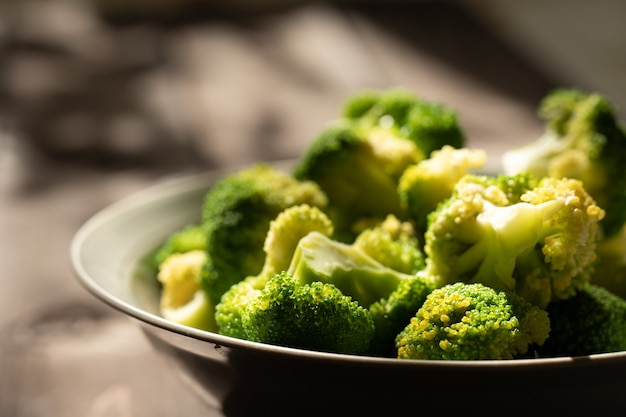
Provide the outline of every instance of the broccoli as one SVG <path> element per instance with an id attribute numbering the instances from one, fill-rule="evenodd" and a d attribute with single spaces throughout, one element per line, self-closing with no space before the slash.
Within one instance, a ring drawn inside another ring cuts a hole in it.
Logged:
<path id="1" fill-rule="evenodd" d="M 370 353 L 381 356 L 387 356 L 392 353 L 395 336 L 405 326 L 423 302 L 427 294 L 435 288 L 434 280 L 422 275 L 405 273 L 392 269 L 370 256 L 355 244 L 347 244 L 333 240 L 318 233 L 311 233 L 300 241 L 288 272 L 306 284 L 321 282 L 333 284 L 344 294 L 349 296 L 370 311 L 375 324 L 375 333 L 372 339 Z M 388 265 L 404 264 L 404 261 L 393 261 L 393 255 L 403 256 L 403 251 L 396 248 L 386 248 L 383 255 Z M 415 247 L 407 246 L 410 250 L 409 256 L 415 256 Z"/>
<path id="2" fill-rule="evenodd" d="M 603 233 L 610 237 L 618 232 L 626 219 L 626 195 L 623 191 L 626 187 L 626 132 L 620 125 L 615 111 L 608 99 L 599 93 L 587 93 L 577 89 L 561 89 L 551 91 L 541 102 L 539 108 L 539 116 L 545 120 L 545 132 L 540 138 L 521 147 L 504 153 L 501 160 L 505 173 L 511 175 L 523 172 L 527 172 L 539 177 L 549 176 L 558 178 L 565 177 L 582 180 L 587 191 L 606 212 L 602 225 Z"/>
<path id="3" fill-rule="evenodd" d="M 271 221 L 263 246 L 265 257 L 263 265 L 258 274 L 249 276 L 234 285 L 224 293 L 216 307 L 216 320 L 220 333 L 234 337 L 247 339 L 246 331 L 242 326 L 242 315 L 245 304 L 258 296 L 271 277 L 288 269 L 300 239 L 313 231 L 329 236 L 333 234 L 334 228 L 332 223 L 325 213 L 317 207 L 304 204 L 289 207 L 278 214 L 275 219 Z"/>
<path id="4" fill-rule="evenodd" d="M 350 123 L 340 122 L 329 125 L 316 137 L 300 158 L 294 170 L 294 176 L 301 181 L 315 181 L 328 196 L 328 211 L 341 240 L 349 241 L 354 238 L 353 226 L 356 222 L 370 218 L 383 218 L 389 214 L 404 217 L 397 191 L 397 182 L 401 172 L 409 165 L 423 159 L 422 155 L 411 142 L 391 137 L 379 137 L 375 140 L 368 140 Z"/>
<path id="5" fill-rule="evenodd" d="M 464 141 L 455 113 L 443 105 L 423 100 L 404 90 L 392 89 L 387 91 L 365 90 L 348 98 L 339 117 L 320 132 L 300 158 L 294 171 L 295 177 L 301 180 L 311 180 L 317 182 L 328 195 L 330 213 L 341 241 L 351 241 L 354 237 L 353 223 L 369 218 L 381 219 L 390 213 L 402 219 L 407 215 L 400 202 L 397 188 L 399 180 L 405 169 L 429 156 L 432 151 L 445 145 L 461 147 Z"/>
<path id="6" fill-rule="evenodd" d="M 487 158 L 486 152 L 480 149 L 461 148 L 457 149 L 446 144 L 442 149 L 432 152 L 430 157 L 406 169 L 400 179 L 398 189 L 402 204 L 406 207 L 410 217 L 420 230 L 425 230 L 428 214 L 436 209 L 439 203 L 450 196 L 457 181 L 473 169 L 481 168 L 485 165 Z"/>
<path id="7" fill-rule="evenodd" d="M 597 260 L 591 280 L 592 283 L 603 287 L 621 297 L 626 297 L 626 228 L 622 228 L 621 232 L 614 235 L 600 239 L 597 245 Z"/>
<path id="8" fill-rule="evenodd" d="M 372 226 L 366 228 L 359 233 L 354 241 L 353 246 L 361 250 L 385 266 L 400 272 L 408 274 L 414 274 L 421 270 L 425 267 L 425 257 L 421 249 L 421 245 L 416 231 L 412 223 L 405 221 L 401 221 L 396 217 L 392 215 L 388 215 L 385 220 Z"/>
<path id="9" fill-rule="evenodd" d="M 544 345 L 538 348 L 537 352 L 541 357 L 556 356 L 577 356 L 626 350 L 626 301 L 606 289 L 593 284 L 588 284 L 572 298 L 551 303 L 547 308 L 552 330 Z"/>
<path id="10" fill-rule="evenodd" d="M 531 304 L 511 292 L 496 290 L 478 283 L 470 284 L 459 282 L 436 289 L 427 296 L 425 302 L 407 326 L 398 335 L 396 340 L 397 358 L 402 359 L 462 360 L 512 359 L 527 353 L 530 347 L 543 344 L 550 332 L 550 321 L 545 310 Z"/>
<path id="11" fill-rule="evenodd" d="M 258 164 L 223 177 L 209 190 L 204 198 L 202 212 L 202 223 L 206 233 L 206 250 L 208 255 L 202 275 L 201 282 L 209 295 L 213 304 L 217 304 L 222 294 L 237 282 L 249 276 L 258 274 L 262 268 L 265 261 L 263 246 L 271 221 L 285 208 L 300 204 L 308 204 L 318 207 L 326 207 L 327 197 L 315 183 L 307 181 L 298 181 L 289 174 L 269 165 Z"/>
<path id="12" fill-rule="evenodd" d="M 429 157 L 432 152 L 447 145 L 457 148 L 463 147 L 465 140 L 456 112 L 449 107 L 439 103 L 423 99 L 405 89 L 393 88 L 388 90 L 363 90 L 347 98 L 345 102 L 341 113 L 345 118 L 355 121 L 366 132 L 381 132 L 408 139 L 415 143 L 425 157 Z"/>
<path id="13" fill-rule="evenodd" d="M 549 178 L 536 179 L 526 173 L 514 176 L 501 175 L 495 177 L 476 175 L 466 175 L 456 185 L 451 197 L 443 202 L 429 217 L 425 240 L 428 274 L 434 276 L 443 285 L 460 282 L 477 282 L 496 289 L 512 291 L 543 308 L 552 300 L 568 298 L 590 280 L 596 256 L 596 244 L 598 225 L 604 213 L 595 203 L 578 180 Z"/>
<path id="14" fill-rule="evenodd" d="M 183 253 L 173 253 L 164 260 L 160 266 L 157 278 L 162 285 L 162 289 L 160 301 L 160 310 L 163 317 L 173 322 L 205 330 L 213 331 L 217 330 L 213 306 L 199 282 L 202 268 L 206 259 L 206 253 L 202 250 L 193 250 Z"/>
<path id="15" fill-rule="evenodd" d="M 369 349 L 370 341 L 374 333 L 374 324 L 369 311 L 338 290 L 334 285 L 317 281 L 306 284 L 284 272 L 272 277 L 255 298 L 246 305 L 242 319 L 248 340 L 272 344 L 341 353 L 358 354 L 364 353 Z"/>
<path id="16" fill-rule="evenodd" d="M 158 269 L 161 264 L 171 255 L 175 253 L 183 253 L 195 250 L 205 250 L 206 246 L 206 234 L 202 225 L 195 224 L 191 224 L 169 235 L 164 243 L 159 246 L 152 257 L 152 265 Z"/>

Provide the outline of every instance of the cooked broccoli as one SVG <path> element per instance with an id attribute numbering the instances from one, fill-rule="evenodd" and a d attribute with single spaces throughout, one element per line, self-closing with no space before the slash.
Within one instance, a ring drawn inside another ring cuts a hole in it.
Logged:
<path id="1" fill-rule="evenodd" d="M 421 249 L 421 245 L 416 231 L 412 223 L 405 221 L 401 221 L 393 215 L 388 215 L 384 221 L 366 228 L 359 233 L 353 244 L 353 246 L 361 250 L 385 266 L 400 272 L 413 275 L 425 267 L 425 257 Z"/>
<path id="2" fill-rule="evenodd" d="M 341 239 L 349 241 L 354 238 L 353 225 L 358 221 L 369 218 L 383 218 L 390 213 L 403 218 L 403 213 L 397 191 L 397 183 L 400 173 L 408 166 L 424 157 L 410 141 L 391 137 L 378 136 L 375 140 L 369 140 L 355 128 L 354 124 L 343 122 L 331 124 L 318 135 L 300 158 L 294 172 L 295 177 L 302 181 L 315 181 L 327 195 L 329 202 L 327 210 Z"/>
<path id="3" fill-rule="evenodd" d="M 271 221 L 285 208 L 300 204 L 308 204 L 318 207 L 325 207 L 327 200 L 326 196 L 315 183 L 307 181 L 298 181 L 290 175 L 269 165 L 259 164 L 226 176 L 216 183 L 206 195 L 203 204 L 202 223 L 207 235 L 206 241 L 207 261 L 203 270 L 202 283 L 214 304 L 218 303 L 221 295 L 237 282 L 249 276 L 258 274 L 263 266 L 265 259 L 263 246 Z"/>
<path id="4" fill-rule="evenodd" d="M 626 226 L 620 232 L 614 235 L 600 239 L 597 245 L 597 260 L 593 274 L 591 278 L 592 283 L 603 287 L 621 297 L 626 298 Z"/>
<path id="5" fill-rule="evenodd" d="M 398 286 L 401 281 L 411 276 L 386 267 L 353 245 L 340 242 L 313 231 L 301 239 L 297 247 L 287 272 L 299 279 L 303 283 L 309 284 L 316 281 L 334 284 L 343 293 L 351 297 L 367 308 L 375 302 L 388 297 Z"/>
<path id="6" fill-rule="evenodd" d="M 152 263 L 154 267 L 158 268 L 166 258 L 175 253 L 183 253 L 195 250 L 204 250 L 206 247 L 206 234 L 202 226 L 203 225 L 192 224 L 186 226 L 183 228 L 174 232 L 168 236 L 165 242 L 160 246 L 157 249 L 152 257 Z"/>
<path id="7" fill-rule="evenodd" d="M 541 357 L 551 356 L 577 356 L 626 350 L 626 301 L 622 298 L 601 287 L 592 284 L 588 284 L 572 298 L 551 303 L 547 308 L 552 330 L 544 345 L 537 350 Z"/>
<path id="8" fill-rule="evenodd" d="M 428 294 L 435 289 L 435 285 L 433 281 L 419 273 L 414 276 L 408 277 L 400 282 L 397 287 L 388 297 L 370 305 L 369 309 L 375 324 L 375 333 L 370 346 L 370 353 L 379 356 L 395 356 L 396 351 L 395 346 L 395 340 L 397 335 L 407 326 L 411 319 L 424 302 Z"/>
<path id="9" fill-rule="evenodd" d="M 231 336 L 246 339 L 247 335 L 241 320 L 245 305 L 258 296 L 270 278 L 288 269 L 300 239 L 313 231 L 329 236 L 333 234 L 334 229 L 331 220 L 317 207 L 303 204 L 289 207 L 279 213 L 275 219 L 271 221 L 263 246 L 265 257 L 263 266 L 258 274 L 249 276 L 234 285 L 224 293 L 216 307 L 216 320 L 220 333 Z"/>
<path id="10" fill-rule="evenodd" d="M 608 236 L 617 234 L 626 219 L 626 169 L 626 133 L 617 119 L 616 112 L 607 98 L 597 93 L 587 93 L 577 89 L 558 89 L 548 93 L 539 106 L 539 114 L 545 121 L 545 132 L 540 138 L 517 149 L 513 149 L 503 154 L 502 162 L 505 173 L 511 175 L 523 172 L 527 172 L 539 177 L 548 176 L 559 178 L 565 177 L 582 180 L 587 191 L 606 212 L 606 216 L 602 223 L 603 232 Z"/>
<path id="11" fill-rule="evenodd" d="M 213 331 L 217 330 L 213 306 L 199 282 L 202 268 L 206 259 L 206 253 L 202 250 L 193 250 L 183 253 L 173 253 L 162 262 L 157 277 L 162 286 L 160 302 L 160 310 L 163 317 L 173 322 L 205 330 Z"/>
<path id="12" fill-rule="evenodd" d="M 383 134 L 406 138 L 414 142 L 425 157 L 429 157 L 432 151 L 442 148 L 445 144 L 459 149 L 464 145 L 465 137 L 460 125 L 456 112 L 449 107 L 439 103 L 421 98 L 409 91 L 404 89 L 395 88 L 387 90 L 364 90 L 354 94 L 345 101 L 342 113 L 344 117 L 354 121 L 366 132 L 383 132 Z"/>
<path id="13" fill-rule="evenodd" d="M 341 353 L 358 354 L 364 353 L 369 349 L 370 341 L 374 333 L 374 324 L 369 311 L 338 290 L 334 285 L 317 281 L 306 284 L 284 272 L 270 279 L 257 296 L 246 305 L 242 319 L 248 340 L 272 344 Z"/>
<path id="14" fill-rule="evenodd" d="M 477 283 L 469 284 L 459 282 L 436 289 L 427 296 L 426 300 L 408 326 L 399 333 L 396 340 L 397 354 L 399 359 L 466 360 L 512 359 L 527 353 L 530 347 L 543 344 L 550 332 L 550 321 L 545 310 L 531 304 L 511 292 L 499 291 Z"/>
<path id="15" fill-rule="evenodd" d="M 586 192 L 580 180 L 545 178 L 538 180 L 527 174 L 515 176 L 496 176 L 465 175 L 456 185 L 452 196 L 441 204 L 429 217 L 429 223 L 425 238 L 428 274 L 437 277 L 441 286 L 459 281 L 481 283 L 493 288 L 512 291 L 543 308 L 552 300 L 568 298 L 589 281 L 596 256 L 597 225 L 605 213 Z"/>
<path id="16" fill-rule="evenodd" d="M 430 157 L 406 169 L 400 179 L 398 189 L 402 204 L 406 207 L 410 217 L 422 232 L 426 227 L 428 214 L 435 210 L 439 203 L 450 196 L 457 181 L 474 169 L 482 168 L 487 160 L 486 152 L 480 149 L 461 148 L 457 149 L 446 144 L 442 149 L 432 152 Z"/>

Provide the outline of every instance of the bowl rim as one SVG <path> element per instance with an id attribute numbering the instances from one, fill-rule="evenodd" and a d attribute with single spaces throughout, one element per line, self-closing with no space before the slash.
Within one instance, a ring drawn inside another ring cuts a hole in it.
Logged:
<path id="1" fill-rule="evenodd" d="M 142 189 L 115 201 L 98 210 L 79 227 L 72 238 L 69 249 L 70 261 L 75 277 L 84 288 L 99 300 L 131 318 L 155 328 L 200 341 L 235 349 L 318 360 L 347 362 L 382 366 L 460 368 L 475 369 L 533 367 L 560 367 L 593 362 L 618 362 L 626 361 L 626 351 L 594 354 L 585 356 L 573 357 L 528 358 L 509 360 L 438 360 L 400 359 L 383 357 L 354 355 L 310 350 L 249 341 L 194 328 L 172 322 L 119 298 L 107 290 L 90 275 L 81 255 L 86 241 L 100 228 L 116 217 L 128 210 L 138 209 L 147 204 L 156 202 L 166 196 L 181 195 L 187 192 L 199 191 L 204 187 L 209 188 L 216 178 L 240 168 L 237 166 L 228 168 L 211 170 L 206 172 L 186 174 L 162 178 Z M 269 162 L 276 166 L 288 167 L 291 161 Z"/>

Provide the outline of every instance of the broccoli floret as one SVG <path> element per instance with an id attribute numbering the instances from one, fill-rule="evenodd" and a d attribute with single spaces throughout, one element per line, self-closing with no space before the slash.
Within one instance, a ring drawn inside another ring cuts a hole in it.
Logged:
<path id="1" fill-rule="evenodd" d="M 398 137 L 406 138 L 415 143 L 426 158 L 434 151 L 448 145 L 457 148 L 463 147 L 465 140 L 456 112 L 449 107 L 439 103 L 421 98 L 407 90 L 396 88 L 382 91 L 372 90 L 364 90 L 349 97 L 344 104 L 342 112 L 343 116 L 358 123 L 363 130 L 370 132 L 383 131 Z"/>
<path id="2" fill-rule="evenodd" d="M 434 290 L 427 296 L 426 300 L 408 326 L 399 333 L 396 340 L 397 353 L 398 359 L 465 360 L 511 359 L 525 354 L 531 346 L 543 344 L 550 332 L 550 321 L 546 311 L 509 292 L 495 290 L 481 284 L 454 283 Z"/>
<path id="3" fill-rule="evenodd" d="M 325 207 L 328 200 L 317 184 L 309 181 L 298 181 L 289 174 L 268 165 L 259 164 L 250 168 L 244 169 L 222 178 L 206 194 L 203 205 L 203 226 L 207 232 L 206 249 L 208 256 L 202 275 L 202 283 L 214 304 L 218 303 L 221 295 L 237 282 L 249 276 L 257 275 L 262 268 L 265 260 L 263 246 L 271 221 L 285 208 L 301 204 L 308 204 L 318 207 Z"/>
<path id="4" fill-rule="evenodd" d="M 482 168 L 487 160 L 486 152 L 480 149 L 473 149 L 465 148 L 457 149 L 446 144 L 441 150 L 434 151 L 429 158 L 407 168 L 400 179 L 398 188 L 402 204 L 406 207 L 410 217 L 422 232 L 426 227 L 428 214 L 435 210 L 439 203 L 450 196 L 457 181 L 474 169 Z"/>
<path id="5" fill-rule="evenodd" d="M 359 233 L 353 244 L 353 246 L 361 250 L 371 257 L 385 266 L 394 270 L 408 274 L 414 274 L 421 270 L 425 267 L 425 257 L 421 249 L 421 245 L 416 231 L 412 223 L 400 220 L 396 217 L 392 215 L 388 215 L 383 222 L 374 225 L 366 228 Z"/>
<path id="6" fill-rule="evenodd" d="M 162 285 L 162 289 L 160 301 L 160 310 L 163 317 L 173 322 L 205 330 L 214 331 L 218 329 L 215 322 L 213 306 L 199 282 L 202 268 L 206 259 L 206 253 L 202 250 L 193 250 L 182 253 L 173 253 L 161 263 L 157 278 Z"/>
<path id="7" fill-rule="evenodd" d="M 246 306 L 243 316 L 243 325 L 246 330 L 247 339 L 258 342 L 339 353 L 360 354 L 367 352 L 374 331 L 374 324 L 369 311 L 338 290 L 334 285 L 320 282 L 313 282 L 309 284 L 302 284 L 299 280 L 284 272 L 271 278 L 258 295 Z"/>
<path id="8" fill-rule="evenodd" d="M 568 299 L 551 303 L 547 308 L 552 330 L 544 345 L 538 349 L 539 356 L 574 356 L 621 351 L 626 350 L 626 301 L 622 298 L 601 287 L 592 284 L 588 284 L 574 296 Z"/>
<path id="9" fill-rule="evenodd" d="M 375 333 L 370 346 L 370 353 L 379 356 L 395 356 L 396 351 L 395 346 L 395 338 L 408 324 L 417 311 L 423 304 L 428 294 L 435 289 L 435 285 L 433 281 L 419 273 L 414 276 L 408 277 L 399 283 L 397 288 L 386 298 L 372 304 L 369 309 L 375 324 Z"/>
<path id="10" fill-rule="evenodd" d="M 608 99 L 601 94 L 584 92 L 576 89 L 558 89 L 548 93 L 539 106 L 539 114 L 545 121 L 545 132 L 540 138 L 521 147 L 504 153 L 502 162 L 505 173 L 511 175 L 523 172 L 527 172 L 539 177 L 549 176 L 557 178 L 567 177 L 582 180 L 587 191 L 606 212 L 606 216 L 602 223 L 603 232 L 608 236 L 618 233 L 626 218 L 626 195 L 623 191 L 626 187 L 626 132 L 620 125 L 615 111 Z"/>
<path id="11" fill-rule="evenodd" d="M 547 178 L 536 180 L 526 173 L 515 176 L 502 175 L 497 177 L 466 175 L 457 183 L 451 197 L 443 202 L 429 217 L 429 223 L 425 238 L 428 274 L 434 276 L 443 285 L 460 281 L 481 283 L 496 289 L 512 291 L 543 308 L 552 300 L 569 298 L 590 279 L 596 257 L 596 245 L 598 225 L 604 214 L 585 190 L 580 180 Z"/>
<path id="12" fill-rule="evenodd" d="M 368 139 L 355 128 L 354 124 L 342 122 L 331 124 L 320 133 L 302 155 L 295 168 L 294 174 L 297 179 L 316 182 L 327 195 L 329 202 L 327 210 L 341 239 L 349 241 L 354 238 L 352 228 L 355 223 L 365 218 L 383 218 L 390 213 L 403 218 L 397 188 L 397 183 L 400 173 L 408 166 L 423 158 L 412 143 L 403 139 L 379 136 L 374 139 Z"/>
<path id="13" fill-rule="evenodd" d="M 158 268 L 166 258 L 175 253 L 183 253 L 195 250 L 205 250 L 206 246 L 206 234 L 202 225 L 191 224 L 171 234 L 162 245 L 157 248 L 152 258 L 152 265 L 158 269 Z"/>
<path id="14" fill-rule="evenodd" d="M 603 287 L 621 297 L 626 298 L 626 226 L 619 233 L 602 239 L 597 244 L 597 260 L 591 280 L 592 283 Z"/>
<path id="15" fill-rule="evenodd" d="M 258 296 L 271 277 L 288 269 L 297 246 L 301 238 L 314 231 L 329 236 L 333 234 L 333 225 L 329 218 L 317 207 L 303 204 L 289 207 L 279 213 L 275 219 L 271 221 L 263 246 L 265 257 L 263 266 L 258 274 L 249 276 L 234 285 L 225 292 L 217 305 L 215 314 L 220 333 L 234 337 L 246 339 L 247 335 L 242 323 L 242 315 L 246 304 Z"/>

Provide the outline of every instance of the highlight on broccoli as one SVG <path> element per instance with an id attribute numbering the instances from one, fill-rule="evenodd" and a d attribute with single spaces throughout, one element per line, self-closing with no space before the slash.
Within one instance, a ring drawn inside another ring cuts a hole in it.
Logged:
<path id="1" fill-rule="evenodd" d="M 344 117 L 357 123 L 362 130 L 374 134 L 392 135 L 409 139 L 416 144 L 424 157 L 429 157 L 432 152 L 447 145 L 456 148 L 462 148 L 465 142 L 465 136 L 455 111 L 446 105 L 430 100 L 424 99 L 405 89 L 397 88 L 392 88 L 387 90 L 378 90 L 366 89 L 354 94 L 346 99 L 341 113 Z"/>
<path id="2" fill-rule="evenodd" d="M 606 212 L 606 216 L 602 223 L 603 233 L 609 236 L 618 233 L 626 219 L 626 176 L 626 132 L 620 124 L 614 108 L 606 97 L 598 93 L 587 93 L 577 89 L 555 89 L 544 97 L 539 107 L 539 114 L 545 121 L 545 132 L 540 138 L 516 149 L 512 149 L 502 155 L 502 162 L 504 173 L 512 175 L 524 172 L 540 177 L 548 176 L 558 178 L 564 177 L 582 180 L 587 191 Z"/>
<path id="3" fill-rule="evenodd" d="M 604 288 L 593 284 L 588 284 L 572 298 L 551 303 L 547 308 L 552 330 L 544 345 L 538 348 L 538 352 L 542 357 L 557 356 L 577 356 L 621 351 L 626 350 L 626 301 Z"/>
<path id="4" fill-rule="evenodd" d="M 278 345 L 341 353 L 360 354 L 367 352 L 374 332 L 374 324 L 369 311 L 337 289 L 334 285 L 317 281 L 305 285 L 284 271 L 270 279 L 257 296 L 246 305 L 242 319 L 248 340 Z"/>
<path id="5" fill-rule="evenodd" d="M 249 276 L 230 287 L 222 296 L 216 307 L 215 317 L 220 333 L 239 338 L 248 339 L 247 333 L 242 324 L 242 314 L 247 303 L 258 296 L 263 288 L 272 277 L 288 269 L 301 238 L 314 231 L 323 235 L 332 235 L 334 230 L 333 224 L 324 212 L 317 207 L 305 204 L 288 207 L 278 214 L 275 219 L 271 221 L 263 246 L 265 257 L 263 265 L 258 274 Z"/>
<path id="6" fill-rule="evenodd" d="M 216 331 L 217 327 L 214 317 L 214 307 L 199 282 L 202 268 L 206 259 L 206 253 L 202 250 L 191 250 L 183 253 L 174 253 L 170 255 L 161 263 L 157 277 L 162 286 L 160 302 L 160 310 L 163 317 L 173 322 L 200 329 L 212 331 Z"/>
<path id="7" fill-rule="evenodd" d="M 473 170 L 481 168 L 487 163 L 487 153 L 481 149 L 462 148 L 458 149 L 445 144 L 440 150 L 433 151 L 430 157 L 407 168 L 403 173 L 399 181 L 398 190 L 402 205 L 407 209 L 409 216 L 421 231 L 425 231 L 428 215 L 437 208 L 438 204 L 450 196 L 457 181 Z"/>
<path id="8" fill-rule="evenodd" d="M 294 205 L 307 204 L 318 207 L 325 207 L 327 203 L 326 196 L 316 183 L 308 181 L 298 181 L 289 174 L 270 165 L 258 164 L 223 177 L 209 190 L 204 199 L 202 210 L 202 224 L 206 233 L 206 244 L 207 260 L 204 267 L 201 281 L 213 303 L 217 304 L 222 294 L 237 282 L 249 276 L 258 274 L 266 261 L 263 245 L 272 220 L 284 209 Z"/>
<path id="9" fill-rule="evenodd" d="M 494 176 L 467 175 L 457 183 L 451 197 L 429 216 L 429 225 L 425 235 L 425 249 L 428 273 L 436 277 L 442 285 L 458 282 L 477 282 L 496 289 L 512 291 L 543 308 L 551 301 L 570 297 L 590 280 L 596 258 L 596 244 L 598 224 L 605 213 L 588 194 L 579 180 L 549 178 L 536 179 L 529 175 L 521 174 L 516 176 Z"/>
<path id="10" fill-rule="evenodd" d="M 545 310 L 531 304 L 511 292 L 496 290 L 478 283 L 470 284 L 459 282 L 436 289 L 429 294 L 424 303 L 410 322 L 397 336 L 396 343 L 399 359 L 462 360 L 512 359 L 527 353 L 532 346 L 543 344 L 548 337 L 550 330 L 550 321 Z"/>

